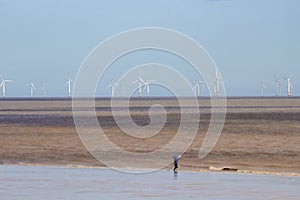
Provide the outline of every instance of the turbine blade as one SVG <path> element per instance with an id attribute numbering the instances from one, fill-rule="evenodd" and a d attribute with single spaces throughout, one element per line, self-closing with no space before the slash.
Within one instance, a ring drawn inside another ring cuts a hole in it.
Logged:
<path id="1" fill-rule="evenodd" d="M 135 80 L 135 81 L 131 83 L 134 84 L 138 82 L 140 80 Z"/>
<path id="2" fill-rule="evenodd" d="M 156 80 L 149 80 L 148 83 L 156 83 Z"/>
<path id="3" fill-rule="evenodd" d="M 111 84 L 106 87 L 108 88 L 112 87 L 112 84 Z"/>
<path id="4" fill-rule="evenodd" d="M 147 89 L 147 85 L 144 85 L 143 90 L 143 91 Z"/>
<path id="5" fill-rule="evenodd" d="M 275 72 L 274 75 L 275 81 L 278 81 L 278 79 Z"/>
<path id="6" fill-rule="evenodd" d="M 287 75 L 283 75 L 282 79 L 285 80 L 287 80 L 289 77 Z"/>
<path id="7" fill-rule="evenodd" d="M 143 79 L 139 77 L 139 81 L 143 84 L 145 85 L 146 83 Z"/>

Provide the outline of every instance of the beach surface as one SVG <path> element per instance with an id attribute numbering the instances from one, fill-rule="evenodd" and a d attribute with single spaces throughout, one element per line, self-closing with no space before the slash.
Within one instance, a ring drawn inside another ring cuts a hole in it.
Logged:
<path id="1" fill-rule="evenodd" d="M 180 169 L 192 171 L 219 170 L 231 170 L 240 172 L 265 173 L 300 175 L 300 98 L 267 98 L 263 99 L 257 98 L 233 98 L 226 101 L 228 105 L 225 125 L 217 144 L 208 156 L 200 160 L 198 154 L 210 121 L 210 99 L 199 99 L 199 107 L 201 111 L 201 120 L 198 132 L 192 144 L 185 153 L 180 161 Z M 0 100 L 0 164 L 9 165 L 48 165 L 98 167 L 104 165 L 95 159 L 86 149 L 82 143 L 75 128 L 72 112 L 72 101 L 67 99 L 22 99 Z M 155 99 L 133 99 L 130 103 L 131 116 L 137 124 L 142 125 L 149 123 L 148 111 L 151 105 L 160 104 L 164 106 L 168 115 L 166 123 L 160 133 L 149 139 L 140 140 L 126 135 L 116 126 L 110 107 L 110 99 L 101 99 L 96 101 L 96 111 L 98 120 L 109 139 L 115 144 L 128 151 L 135 152 L 152 152 L 169 142 L 175 135 L 180 122 L 180 108 L 176 99 Z M 118 113 L 122 115 L 122 105 Z M 172 157 L 170 157 L 170 165 L 172 162 Z"/>

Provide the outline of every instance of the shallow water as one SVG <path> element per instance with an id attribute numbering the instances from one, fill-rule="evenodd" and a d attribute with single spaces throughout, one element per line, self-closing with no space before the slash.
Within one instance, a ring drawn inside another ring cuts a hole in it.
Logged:
<path id="1" fill-rule="evenodd" d="M 218 199 L 298 199 L 300 194 L 300 177 L 279 176 L 227 173 L 180 172 L 175 176 L 171 171 L 160 171 L 152 173 L 142 174 L 130 174 L 109 169 L 83 168 L 40 167 L 38 166 L 31 167 L 27 166 L 0 166 L 0 200 L 13 199 L 116 199 Z"/>

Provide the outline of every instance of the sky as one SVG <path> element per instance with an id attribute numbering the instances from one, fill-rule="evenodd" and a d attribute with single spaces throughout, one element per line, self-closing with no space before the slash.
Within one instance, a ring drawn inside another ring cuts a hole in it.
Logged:
<path id="1" fill-rule="evenodd" d="M 274 72 L 280 78 L 288 76 L 292 78 L 294 87 L 293 95 L 300 95 L 300 61 L 299 57 L 300 47 L 300 1 L 296 0 L 189 0 L 150 0 L 115 0 L 105 1 L 89 0 L 85 1 L 73 0 L 25 0 L 0 0 L 0 72 L 4 78 L 15 81 L 7 84 L 7 96 L 16 97 L 25 97 L 29 95 L 29 87 L 25 85 L 33 81 L 37 89 L 35 96 L 42 96 L 42 85 L 46 85 L 46 96 L 67 96 L 66 84 L 69 72 L 73 81 L 83 61 L 92 49 L 102 41 L 120 32 L 136 28 L 149 27 L 159 27 L 172 29 L 183 33 L 193 38 L 205 48 L 216 64 L 220 71 L 225 85 L 227 96 L 260 96 L 259 82 L 263 81 L 266 86 L 265 95 L 273 96 L 275 92 Z M 96 95 L 103 96 L 110 96 L 110 91 L 107 87 L 114 78 L 112 75 L 119 72 L 118 68 L 125 64 L 129 66 L 136 62 L 134 56 L 126 59 L 110 73 L 99 88 Z M 163 53 L 158 56 L 158 52 L 142 52 L 142 55 L 136 54 L 137 63 L 150 62 L 152 58 L 158 58 L 174 64 L 181 61 Z M 183 69 L 192 85 L 195 78 L 187 67 Z M 165 95 L 164 91 L 154 87 L 153 94 L 161 96 Z M 286 80 L 282 80 L 282 95 L 286 95 L 287 90 Z"/>

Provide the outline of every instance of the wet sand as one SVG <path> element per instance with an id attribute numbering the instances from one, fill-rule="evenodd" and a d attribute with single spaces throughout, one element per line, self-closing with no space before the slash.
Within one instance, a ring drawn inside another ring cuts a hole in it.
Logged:
<path id="1" fill-rule="evenodd" d="M 170 172 L 164 171 L 158 171 L 154 173 L 138 174 L 128 174 L 105 168 L 105 169 L 52 167 L 6 166 L 0 166 L 0 190 L 1 198 L 6 200 L 25 199 L 37 200 L 64 199 L 80 200 L 85 199 L 120 199 L 124 200 L 143 199 L 173 199 L 220 199 L 224 200 L 239 199 L 253 199 L 257 200 L 276 199 L 295 200 L 299 199 L 299 195 L 300 177 L 265 175 L 226 173 L 216 173 L 212 172 L 208 173 L 182 172 L 176 175 Z"/>
<path id="2" fill-rule="evenodd" d="M 236 99 L 228 99 L 228 108 L 226 122 L 221 137 L 213 150 L 206 158 L 199 160 L 198 153 L 208 126 L 210 117 L 210 104 L 208 99 L 200 99 L 201 121 L 198 133 L 193 143 L 180 162 L 180 168 L 184 170 L 191 170 L 195 171 L 208 170 L 236 169 L 241 172 L 291 173 L 300 174 L 300 99 L 255 99 L 248 98 Z M 72 115 L 72 104 L 70 100 L 54 99 L 50 100 L 0 100 L 0 163 L 8 165 L 52 165 L 75 166 L 104 166 L 93 158 L 83 145 L 76 131 Z M 161 147 L 172 139 L 179 125 L 180 119 L 180 111 L 177 100 L 171 99 L 133 100 L 130 104 L 132 117 L 139 125 L 147 125 L 149 121 L 148 110 L 151 105 L 159 103 L 166 106 L 168 116 L 166 124 L 160 133 L 149 139 L 142 140 L 126 136 L 116 125 L 113 119 L 108 100 L 97 100 L 96 107 L 98 119 L 110 140 L 124 149 L 134 152 L 150 152 Z"/>

